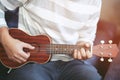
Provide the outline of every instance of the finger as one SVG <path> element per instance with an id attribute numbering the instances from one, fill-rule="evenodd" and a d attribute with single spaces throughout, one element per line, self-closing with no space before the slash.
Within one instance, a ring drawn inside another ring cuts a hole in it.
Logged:
<path id="1" fill-rule="evenodd" d="M 15 59 L 16 59 L 20 62 L 26 62 L 30 55 L 30 53 L 26 53 L 23 51 L 20 51 L 20 52 L 16 54 L 18 55 L 14 55 Z"/>
<path id="2" fill-rule="evenodd" d="M 19 54 L 15 53 L 17 54 L 12 53 L 14 54 L 8 56 L 9 59 L 15 62 L 22 63 L 22 60 L 24 60 L 19 58 L 21 58 Z"/>
<path id="3" fill-rule="evenodd" d="M 91 51 L 87 50 L 86 52 L 87 56 L 87 58 L 91 58 L 92 56 L 92 55 Z"/>
<path id="4" fill-rule="evenodd" d="M 73 55 L 74 58 L 77 59 L 77 49 L 75 49 Z"/>
<path id="5" fill-rule="evenodd" d="M 90 43 L 86 43 L 85 46 L 85 47 L 89 48 L 90 47 Z"/>
<path id="6" fill-rule="evenodd" d="M 79 50 L 77 50 L 77 59 L 82 59 L 81 54 Z"/>
<path id="7" fill-rule="evenodd" d="M 86 55 L 87 57 L 85 49 L 83 48 L 81 48 L 80 51 L 82 59 L 86 59 Z"/>
<path id="8" fill-rule="evenodd" d="M 26 60 L 30 57 L 30 53 L 28 52 L 23 52 L 25 51 L 21 52 L 20 56 L 22 61 L 25 61 L 23 62 L 28 61 Z"/>
<path id="9" fill-rule="evenodd" d="M 29 49 L 33 50 L 35 47 L 29 44 L 25 43 L 24 47 Z"/>
<path id="10" fill-rule="evenodd" d="M 14 60 L 15 60 L 20 63 L 24 62 L 28 59 L 26 59 L 20 55 L 16 55 L 18 56 L 14 56 Z"/>
<path id="11" fill-rule="evenodd" d="M 12 57 L 11 60 L 15 62 L 22 63 L 22 61 L 20 59 L 16 57 Z"/>

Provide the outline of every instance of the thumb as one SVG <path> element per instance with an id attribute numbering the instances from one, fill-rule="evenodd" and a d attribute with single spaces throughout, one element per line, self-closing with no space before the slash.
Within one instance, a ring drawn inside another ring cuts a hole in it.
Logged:
<path id="1" fill-rule="evenodd" d="M 24 47 L 32 50 L 36 48 L 35 47 L 27 43 L 25 43 Z"/>

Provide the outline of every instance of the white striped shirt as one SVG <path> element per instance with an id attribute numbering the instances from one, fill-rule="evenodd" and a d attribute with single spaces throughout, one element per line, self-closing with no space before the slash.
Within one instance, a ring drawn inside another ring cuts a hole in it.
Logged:
<path id="1" fill-rule="evenodd" d="M 52 38 L 52 43 L 63 44 L 75 44 L 79 41 L 85 41 L 93 43 L 95 37 L 97 25 L 97 23 L 99 19 L 101 7 L 101 0 L 62 0 L 0 0 L 0 3 L 8 9 L 12 10 L 16 8 L 16 7 L 20 7 L 19 10 L 19 24 L 18 28 L 26 32 L 31 35 L 47 34 L 48 35 Z M 0 26 L 6 26 L 6 23 L 4 19 L 4 14 L 3 9 L 0 5 L 0 8 L 2 8 L 0 11 Z"/>

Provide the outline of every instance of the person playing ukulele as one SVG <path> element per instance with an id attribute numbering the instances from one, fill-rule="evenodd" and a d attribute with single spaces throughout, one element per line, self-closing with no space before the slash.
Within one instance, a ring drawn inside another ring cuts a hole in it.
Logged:
<path id="1" fill-rule="evenodd" d="M 5 20 L 4 11 L 9 10 L 13 10 L 19 7 L 19 15 L 18 29 L 22 30 L 28 34 L 33 36 L 43 34 L 49 35 L 51 38 L 52 43 L 57 44 L 72 44 L 81 46 L 78 50 L 78 48 L 73 50 L 73 52 L 72 56 L 71 56 L 64 54 L 53 54 L 51 57 L 50 61 L 44 64 L 33 63 L 29 63 L 19 68 L 14 69 L 8 74 L 5 75 L 7 76 L 3 79 L 6 80 L 99 80 L 102 78 L 101 77 L 97 71 L 92 65 L 86 64 L 84 60 L 85 60 L 92 57 L 91 47 L 92 47 L 96 32 L 97 24 L 98 21 L 100 16 L 101 4 L 101 0 L 50 0 L 0 0 L 0 42 L 3 46 L 9 59 L 15 62 L 19 63 L 23 63 L 27 61 L 28 60 L 30 56 L 30 52 L 28 52 L 24 51 L 24 47 L 30 50 L 34 50 L 35 46 L 20 40 L 12 37 L 9 33 L 9 30 Z"/>

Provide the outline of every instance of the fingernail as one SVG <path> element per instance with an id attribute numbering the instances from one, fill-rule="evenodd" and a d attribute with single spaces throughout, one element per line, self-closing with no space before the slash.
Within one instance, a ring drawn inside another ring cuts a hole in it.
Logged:
<path id="1" fill-rule="evenodd" d="M 32 45 L 32 49 L 35 49 L 34 45 L 33 47 Z"/>

